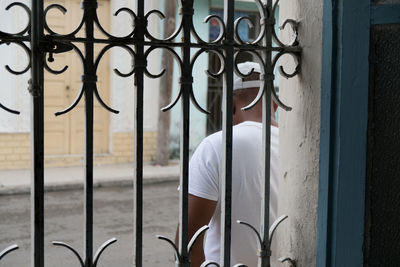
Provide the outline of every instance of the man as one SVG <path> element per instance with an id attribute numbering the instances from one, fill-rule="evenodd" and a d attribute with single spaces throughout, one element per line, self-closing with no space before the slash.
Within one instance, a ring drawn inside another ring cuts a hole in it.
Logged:
<path id="1" fill-rule="evenodd" d="M 257 266 L 258 259 L 257 255 L 258 245 L 256 237 L 252 231 L 245 226 L 236 224 L 237 220 L 246 221 L 258 229 L 260 228 L 261 190 L 263 181 L 262 170 L 264 163 L 262 144 L 262 100 L 250 110 L 245 111 L 241 109 L 251 103 L 256 97 L 260 84 L 259 80 L 260 68 L 257 63 L 246 62 L 238 65 L 240 71 L 245 75 L 254 69 L 254 73 L 250 77 L 243 79 L 235 75 L 234 79 L 233 106 L 233 126 L 232 185 L 232 226 L 231 265 L 242 263 L 250 267 Z M 189 170 L 189 234 L 190 238 L 201 226 L 210 225 L 206 235 L 203 250 L 203 236 L 199 237 L 191 252 L 191 266 L 198 267 L 206 260 L 219 262 L 220 254 L 221 212 L 221 165 L 223 144 L 222 139 L 222 133 L 219 132 L 206 137 L 196 150 L 191 160 Z M 276 217 L 277 202 L 276 204 L 278 155 L 278 129 L 273 115 L 272 117 L 271 138 L 271 190 L 270 220 L 273 221 Z"/>

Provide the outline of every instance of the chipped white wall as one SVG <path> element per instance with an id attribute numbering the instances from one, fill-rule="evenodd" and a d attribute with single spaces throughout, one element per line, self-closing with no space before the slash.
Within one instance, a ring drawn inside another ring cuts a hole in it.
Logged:
<path id="1" fill-rule="evenodd" d="M 321 64 L 322 30 L 322 0 L 310 1 L 300 0 L 281 1 L 280 10 L 280 23 L 289 18 L 300 20 L 299 36 L 300 44 L 303 49 L 302 56 L 301 75 L 288 80 L 280 78 L 280 96 L 283 102 L 293 107 L 291 112 L 280 111 L 279 125 L 280 129 L 280 178 L 279 201 L 279 214 L 289 214 L 289 219 L 280 226 L 274 242 L 278 242 L 277 256 L 290 256 L 298 262 L 297 266 L 315 266 L 316 232 L 318 184 L 320 110 Z M 280 61 L 281 65 L 290 66 L 293 61 L 288 57 Z M 281 34 L 283 40 L 289 40 L 291 35 L 287 32 Z"/>
<path id="2" fill-rule="evenodd" d="M 16 70 L 21 70 L 26 66 L 27 58 L 23 50 L 15 45 L 8 46 L 4 44 L 0 46 L 0 78 L 1 82 L 0 93 L 0 102 L 8 107 L 22 111 L 20 116 L 12 115 L 0 110 L 0 133 L 25 132 L 30 132 L 30 96 L 27 89 L 30 72 L 22 76 L 16 76 L 11 74 L 5 70 L 4 65 L 9 65 Z M 111 132 L 122 132 L 133 131 L 135 114 L 134 111 L 134 89 L 133 76 L 129 78 L 121 78 L 112 71 L 110 73 L 110 96 L 111 107 L 115 108 L 121 112 L 118 115 L 110 114 L 110 124 Z M 156 131 L 157 127 L 158 105 L 158 95 L 159 79 L 153 79 L 145 78 L 144 111 L 144 131 Z M 132 20 L 127 14 L 123 12 L 117 17 L 113 16 L 116 10 L 122 7 L 128 7 L 134 10 L 136 9 L 134 1 L 126 0 L 111 0 L 111 33 L 119 37 L 130 32 Z M 3 7 L 0 10 L 0 30 L 7 32 L 19 32 L 27 22 L 28 18 L 20 7 L 15 7 L 6 12 Z M 122 49 L 116 48 L 111 49 L 111 61 L 110 66 L 112 70 L 117 67 L 123 72 L 130 72 L 132 60 L 128 53 Z M 156 73 L 160 68 L 160 53 L 156 51 L 148 58 L 149 69 Z M 153 17 L 148 29 L 156 36 L 159 36 L 160 28 L 160 22 Z M 148 0 L 145 7 L 147 11 L 151 9 L 160 9 L 158 0 Z M 5 7 L 10 3 L 15 2 L 12 0 L 2 0 L 1 6 Z M 20 2 L 30 3 L 30 0 L 25 0 Z"/>
<path id="3" fill-rule="evenodd" d="M 30 124 L 30 96 L 27 89 L 28 87 L 29 72 L 21 76 L 16 76 L 8 72 L 4 66 L 9 65 L 13 70 L 20 71 L 24 69 L 28 63 L 28 57 L 22 48 L 14 44 L 8 45 L 4 44 L 0 46 L 0 79 L 1 83 L 0 88 L 0 102 L 9 108 L 20 111 L 21 115 L 17 116 L 4 111 L 0 109 L 0 133 L 21 132 L 29 132 Z M 1 0 L 0 17 L 0 30 L 9 33 L 16 33 L 24 29 L 27 24 L 29 19 L 28 16 L 21 7 L 14 7 L 7 11 L 4 8 L 16 1 L 10 0 Z M 30 1 L 26 0 L 21 1 L 29 6 Z"/>

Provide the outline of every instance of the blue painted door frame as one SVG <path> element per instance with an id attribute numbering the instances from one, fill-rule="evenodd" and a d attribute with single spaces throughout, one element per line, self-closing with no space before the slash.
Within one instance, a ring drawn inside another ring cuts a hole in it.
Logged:
<path id="1" fill-rule="evenodd" d="M 323 46 L 321 110 L 320 169 L 319 187 L 316 264 L 319 267 L 331 266 L 344 267 L 354 267 L 363 266 L 364 221 L 365 213 L 365 191 L 368 107 L 369 71 L 369 51 L 370 27 L 374 24 L 400 23 L 400 5 L 377 5 L 368 0 L 324 0 L 323 29 Z"/>

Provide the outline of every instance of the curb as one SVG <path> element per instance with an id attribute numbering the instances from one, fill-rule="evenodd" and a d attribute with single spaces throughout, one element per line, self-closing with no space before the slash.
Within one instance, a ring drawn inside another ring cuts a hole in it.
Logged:
<path id="1" fill-rule="evenodd" d="M 93 188 L 118 187 L 133 186 L 133 176 L 132 179 L 119 179 L 117 178 L 106 181 L 93 181 Z M 68 183 L 67 182 L 62 184 L 46 184 L 43 191 L 48 192 L 63 191 L 83 189 L 83 184 L 74 182 Z M 2 186 L 4 187 L 0 187 L 0 196 L 7 195 L 28 194 L 31 192 L 31 188 L 28 186 L 16 186 L 8 187 Z M 178 176 L 167 176 L 165 177 L 161 177 L 143 178 L 143 185 L 148 185 L 164 183 L 176 182 L 180 181 Z"/>
<path id="2" fill-rule="evenodd" d="M 133 186 L 133 175 L 129 175 L 120 173 L 120 175 L 114 173 L 115 177 L 110 173 L 97 176 L 95 176 L 93 182 L 93 188 L 110 187 L 120 187 Z M 175 182 L 179 181 L 179 173 L 178 169 L 174 170 L 160 168 L 162 169 L 153 169 L 143 173 L 143 185 L 148 185 L 162 183 Z M 83 189 L 84 182 L 83 184 L 83 178 L 77 179 L 66 179 L 65 176 L 57 180 L 53 179 L 47 180 L 45 175 L 45 181 L 44 190 L 45 192 L 60 191 Z M 0 183 L 0 195 L 29 194 L 31 190 L 30 179 L 22 183 L 18 184 L 14 183 Z M 19 179 L 18 174 L 13 179 Z"/>

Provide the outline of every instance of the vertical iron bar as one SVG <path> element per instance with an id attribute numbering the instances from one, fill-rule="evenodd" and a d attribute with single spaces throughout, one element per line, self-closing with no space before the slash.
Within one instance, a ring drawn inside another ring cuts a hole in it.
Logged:
<path id="1" fill-rule="evenodd" d="M 267 48 L 262 53 L 265 60 L 265 74 L 263 78 L 265 81 L 263 90 L 264 90 L 262 106 L 263 104 L 263 137 L 262 144 L 263 142 L 264 159 L 265 159 L 262 177 L 264 177 L 264 183 L 262 183 L 262 202 L 261 211 L 260 234 L 263 239 L 263 249 L 265 253 L 259 258 L 258 267 L 270 267 L 270 261 L 271 251 L 269 245 L 269 232 L 270 188 L 270 149 L 271 127 L 271 95 L 274 78 L 274 75 L 272 65 L 272 27 L 274 27 L 275 16 L 273 13 L 272 0 L 267 0 L 266 11 L 267 18 L 265 30 L 265 37 L 262 44 Z"/>
<path id="2" fill-rule="evenodd" d="M 221 217 L 221 222 L 223 222 L 221 232 L 221 237 L 220 266 L 231 266 L 230 260 L 231 248 L 231 218 L 232 172 L 232 126 L 233 122 L 232 113 L 233 91 L 234 51 L 234 1 L 224 0 L 224 19 L 226 27 L 226 35 L 225 42 L 226 48 L 225 52 L 226 60 L 225 64 L 226 70 L 224 77 L 223 90 L 223 94 L 222 98 L 224 110 L 222 127 L 223 131 L 223 144 L 226 144 L 223 148 L 222 173 L 222 198 L 221 208 L 222 212 Z"/>
<path id="3" fill-rule="evenodd" d="M 180 160 L 181 164 L 180 175 L 180 192 L 179 196 L 180 200 L 179 237 L 179 252 L 181 256 L 181 267 L 190 267 L 190 261 L 187 248 L 188 242 L 188 192 L 189 158 L 189 145 L 190 123 L 190 94 L 193 82 L 191 64 L 190 60 L 191 54 L 191 32 L 193 13 L 193 0 L 182 0 L 182 10 L 181 8 L 183 23 L 183 41 L 184 45 L 182 49 L 182 57 L 183 61 L 182 70 L 182 76 L 180 79 L 182 93 L 181 104 L 181 112 L 182 116 L 181 125 L 180 148 Z"/>
<path id="4" fill-rule="evenodd" d="M 135 76 L 136 87 L 135 104 L 135 113 L 136 117 L 134 126 L 135 130 L 135 149 L 134 172 L 134 237 L 135 257 L 134 255 L 135 267 L 142 267 L 142 248 L 143 240 L 142 236 L 143 226 L 143 102 L 144 82 L 144 78 L 143 76 L 146 65 L 146 60 L 144 54 L 144 41 L 145 29 L 147 25 L 144 14 L 144 0 L 137 0 L 137 14 L 138 12 L 137 20 L 135 24 L 135 39 L 136 43 L 135 47 L 136 51 L 135 67 L 136 71 Z"/>
<path id="5" fill-rule="evenodd" d="M 84 88 L 85 106 L 85 172 L 84 195 L 85 200 L 84 205 L 85 235 L 85 253 L 84 257 L 85 263 L 85 267 L 91 267 L 93 259 L 93 131 L 94 125 L 93 121 L 94 114 L 93 95 L 96 85 L 97 80 L 96 71 L 94 67 L 94 45 L 93 41 L 94 37 L 94 19 L 97 7 L 97 0 L 85 0 L 81 3 L 84 10 L 85 29 L 86 37 L 90 42 L 85 42 L 85 50 L 84 73 L 82 80 Z"/>
<path id="6" fill-rule="evenodd" d="M 32 0 L 31 30 L 31 59 L 32 65 L 31 70 L 30 91 L 32 95 L 31 132 L 31 212 L 31 266 L 36 267 L 44 267 L 44 99 L 43 95 L 44 89 L 44 74 L 43 70 L 44 64 L 44 54 L 41 49 L 40 44 L 43 39 L 43 0 Z"/>

